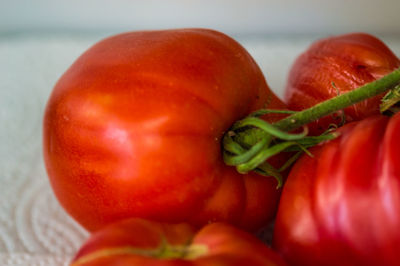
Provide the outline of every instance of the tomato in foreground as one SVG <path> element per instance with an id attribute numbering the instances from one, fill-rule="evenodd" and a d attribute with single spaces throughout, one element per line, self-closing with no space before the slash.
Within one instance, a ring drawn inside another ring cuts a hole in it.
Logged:
<path id="1" fill-rule="evenodd" d="M 362 33 L 353 33 L 320 40 L 314 43 L 302 54 L 297 59 L 292 67 L 289 75 L 285 93 L 285 100 L 290 110 L 303 110 L 325 100 L 355 89 L 363 85 L 378 79 L 391 72 L 400 66 L 400 61 L 392 51 L 380 40 L 373 36 Z M 327 130 L 330 124 L 341 125 L 344 116 L 345 122 L 356 121 L 372 115 L 379 114 L 379 108 L 380 100 L 383 95 L 379 95 L 349 107 L 344 110 L 344 115 L 340 112 L 320 119 L 316 122 L 311 123 L 309 126 L 311 135 L 318 135 Z"/>
<path id="2" fill-rule="evenodd" d="M 196 233 L 191 226 L 184 224 L 163 224 L 134 218 L 117 222 L 108 226 L 93 234 L 80 250 L 72 262 L 71 266 L 93 266 L 141 265 L 145 266 L 154 265 L 187 266 L 191 265 L 240 266 L 246 265 L 259 266 L 275 266 L 286 265 L 281 257 L 253 236 L 230 225 L 219 223 L 214 223 L 206 226 Z"/>
<path id="3" fill-rule="evenodd" d="M 361 121 L 348 124 L 340 129 L 341 137 L 310 150 L 315 158 L 305 155 L 294 165 L 283 190 L 275 225 L 274 245 L 287 261 L 293 265 L 386 265 L 399 265 L 398 251 L 400 246 L 400 113 L 390 118 L 383 116 L 374 116 Z"/>
<path id="4" fill-rule="evenodd" d="M 280 191 L 276 189 L 277 181 L 253 173 L 242 175 L 224 164 L 221 153 L 221 136 L 235 121 L 260 108 L 283 109 L 283 104 L 270 90 L 258 66 L 242 46 L 229 37 L 216 31 L 201 29 L 182 29 L 177 30 L 134 32 L 122 34 L 105 39 L 96 44 L 77 59 L 56 84 L 47 105 L 44 120 L 44 159 L 51 184 L 58 199 L 67 212 L 88 230 L 94 231 L 109 223 L 128 217 L 140 217 L 166 222 L 186 222 L 199 226 L 216 221 L 228 222 L 248 230 L 255 230 L 266 224 L 275 215 Z"/>

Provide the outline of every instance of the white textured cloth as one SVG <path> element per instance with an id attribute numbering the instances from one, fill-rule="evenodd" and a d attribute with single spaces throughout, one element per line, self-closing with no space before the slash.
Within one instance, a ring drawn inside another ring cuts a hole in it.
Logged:
<path id="1" fill-rule="evenodd" d="M 66 265 L 88 235 L 86 231 L 74 222 L 62 209 L 55 198 L 48 182 L 42 158 L 42 118 L 45 105 L 54 84 L 61 75 L 79 55 L 105 35 L 78 35 L 64 34 L 35 36 L 26 34 L 10 36 L 0 36 L 0 232 L 0 265 L 38 265 L 47 266 Z M 264 38 L 238 39 L 249 51 L 261 67 L 271 88 L 281 96 L 288 70 L 295 57 L 313 41 L 316 37 L 286 38 Z M 383 38 L 396 54 L 400 55 L 400 35 L 399 38 Z"/>

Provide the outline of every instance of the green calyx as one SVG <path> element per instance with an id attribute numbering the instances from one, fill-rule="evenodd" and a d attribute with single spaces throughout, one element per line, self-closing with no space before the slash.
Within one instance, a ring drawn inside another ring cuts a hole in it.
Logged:
<path id="1" fill-rule="evenodd" d="M 207 246 L 203 245 L 196 244 L 182 245 L 173 245 L 169 244 L 165 241 L 163 241 L 163 242 L 159 249 L 155 250 L 155 252 L 151 256 L 156 257 L 162 259 L 181 259 L 190 260 L 195 259 L 204 255 L 207 254 L 208 250 Z"/>
<path id="2" fill-rule="evenodd" d="M 77 266 L 82 265 L 102 258 L 113 257 L 111 256 L 129 255 L 149 257 L 160 259 L 175 259 L 192 260 L 202 256 L 206 255 L 208 251 L 208 247 L 204 245 L 197 244 L 179 245 L 172 245 L 166 242 L 165 238 L 161 243 L 160 246 L 154 249 L 146 249 L 129 246 L 113 247 L 101 249 L 86 255 L 73 262 L 70 266 Z"/>
<path id="3" fill-rule="evenodd" d="M 357 89 L 338 96 L 318 104 L 310 108 L 298 112 L 283 110 L 260 110 L 255 112 L 242 120 L 236 122 L 226 133 L 223 138 L 223 156 L 224 160 L 227 165 L 235 166 L 239 173 L 246 173 L 250 171 L 254 171 L 262 175 L 274 177 L 278 183 L 277 188 L 282 187 L 282 177 L 281 172 L 288 168 L 299 157 L 301 153 L 305 152 L 311 156 L 307 149 L 320 143 L 337 137 L 339 134 L 330 130 L 319 136 L 307 136 L 307 129 L 305 125 L 327 115 L 334 113 L 359 102 L 375 96 L 386 91 L 391 90 L 383 99 L 381 109 L 385 111 L 389 110 L 393 112 L 399 109 L 400 95 L 400 68 L 380 79 L 365 85 Z M 282 152 L 290 152 L 295 153 L 278 169 L 268 163 L 268 159 Z M 272 124 L 258 117 L 269 113 L 275 113 L 288 114 L 289 116 L 279 121 Z M 290 133 L 302 127 L 305 129 L 300 133 Z"/>
<path id="4" fill-rule="evenodd" d="M 262 175 L 274 177 L 278 181 L 277 188 L 281 187 L 283 182 L 281 172 L 287 169 L 299 156 L 303 152 L 310 154 L 307 149 L 321 142 L 335 138 L 338 133 L 329 133 L 314 137 L 307 136 L 308 131 L 305 126 L 303 132 L 294 134 L 286 132 L 276 126 L 261 119 L 252 114 L 248 117 L 235 123 L 229 132 L 224 136 L 223 141 L 224 150 L 223 155 L 224 160 L 227 165 L 236 166 L 237 171 L 244 174 L 250 171 L 254 171 Z M 268 159 L 282 152 L 296 152 L 281 168 L 277 169 L 267 162 Z M 257 114 L 274 112 L 274 110 L 257 111 Z M 252 145 L 246 145 L 250 143 L 255 143 Z M 280 109 L 278 113 L 283 113 Z M 291 110 L 289 113 L 293 113 Z"/>

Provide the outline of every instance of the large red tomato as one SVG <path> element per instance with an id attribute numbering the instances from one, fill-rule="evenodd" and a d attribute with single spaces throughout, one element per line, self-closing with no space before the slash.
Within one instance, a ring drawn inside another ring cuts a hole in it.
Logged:
<path id="1" fill-rule="evenodd" d="M 80 250 L 70 266 L 115 266 L 119 265 L 162 266 L 192 266 L 196 265 L 219 266 L 241 266 L 245 265 L 258 266 L 281 266 L 286 265 L 281 257 L 251 235 L 226 224 L 214 223 L 206 226 L 198 232 L 186 224 L 162 224 L 139 219 L 127 219 L 108 226 L 93 234 Z"/>
<path id="2" fill-rule="evenodd" d="M 374 116 L 358 122 L 350 123 L 339 130 L 343 134 L 337 139 L 311 149 L 314 158 L 305 155 L 294 165 L 283 190 L 275 225 L 274 244 L 280 253 L 293 265 L 394 265 L 399 265 L 398 252 L 400 245 L 400 113 L 390 119 L 383 116 Z"/>
<path id="3" fill-rule="evenodd" d="M 252 173 L 241 176 L 234 168 L 226 166 L 222 160 L 220 140 L 223 134 L 235 121 L 262 107 L 282 108 L 283 104 L 269 89 L 259 67 L 241 45 L 224 34 L 205 29 L 183 29 L 177 30 L 136 32 L 121 34 L 101 41 L 84 53 L 67 71 L 57 83 L 47 105 L 44 120 L 44 157 L 48 174 L 55 193 L 64 208 L 81 224 L 89 230 L 95 230 L 113 221 L 128 217 L 142 217 L 167 222 L 189 222 L 198 226 L 214 221 L 225 221 L 250 230 L 261 227 L 271 219 L 275 213 L 279 195 L 275 179 L 262 177 Z"/>
<path id="4" fill-rule="evenodd" d="M 400 61 L 384 43 L 378 39 L 370 35 L 361 33 L 347 34 L 320 40 L 311 45 L 303 54 L 299 56 L 292 67 L 289 75 L 285 93 L 285 98 L 289 109 L 296 110 L 302 110 L 310 107 L 320 102 L 352 90 L 380 78 L 396 69 L 400 66 Z M 359 120 L 375 114 L 379 114 L 379 106 L 382 95 L 379 95 L 347 108 L 344 110 L 346 122 Z M 315 135 L 323 132 L 328 128 L 330 124 L 341 124 L 343 116 L 338 113 L 334 115 L 322 118 L 316 122 L 310 124 L 310 133 Z"/>

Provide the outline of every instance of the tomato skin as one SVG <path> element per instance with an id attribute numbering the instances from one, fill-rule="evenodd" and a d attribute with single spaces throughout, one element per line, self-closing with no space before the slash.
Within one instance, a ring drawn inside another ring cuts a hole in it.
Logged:
<path id="1" fill-rule="evenodd" d="M 117 222 L 108 226 L 93 234 L 78 252 L 71 265 L 76 266 L 100 266 L 105 265 L 109 266 L 124 265 L 172 265 L 176 266 L 181 265 L 188 266 L 192 265 L 239 266 L 243 265 L 266 266 L 281 266 L 286 265 L 281 257 L 250 234 L 223 223 L 214 223 L 206 226 L 197 232 L 187 224 L 165 224 L 134 218 Z M 183 253 L 179 253 L 175 256 L 168 256 L 160 250 L 164 244 L 164 250 L 171 247 L 183 248 Z M 131 251 L 126 251 L 128 247 Z M 121 252 L 121 248 L 125 250 Z"/>
<path id="2" fill-rule="evenodd" d="M 285 101 L 288 105 L 288 108 L 294 110 L 303 110 L 325 100 L 355 89 L 363 85 L 378 79 L 391 72 L 400 66 L 400 61 L 392 51 L 380 40 L 373 36 L 362 33 L 353 33 L 333 37 L 320 40 L 314 43 L 302 54 L 297 58 L 290 71 L 285 91 Z M 357 121 L 369 116 L 379 114 L 379 108 L 380 100 L 384 94 L 382 94 L 361 102 L 344 110 L 346 122 Z M 318 135 L 322 133 L 328 128 L 330 124 L 340 124 L 343 116 L 339 113 L 336 114 L 322 118 L 316 122 L 309 124 L 311 135 Z"/>
<path id="3" fill-rule="evenodd" d="M 114 221 L 130 217 L 143 217 L 165 222 L 188 222 L 198 226 L 214 221 L 225 221 L 249 230 L 254 230 L 266 224 L 275 214 L 280 191 L 275 189 L 276 183 L 272 178 L 261 178 L 255 174 L 242 175 L 224 164 L 222 160 L 220 140 L 224 132 L 237 120 L 269 103 L 268 108 L 284 108 L 283 104 L 270 90 L 258 66 L 241 45 L 223 33 L 202 29 L 184 29 L 180 30 L 133 32 L 110 37 L 96 44 L 83 54 L 58 81 L 47 104 L 44 120 L 43 150 L 45 162 L 50 181 L 57 198 L 68 213 L 87 229 L 92 231 Z"/>
<path id="4" fill-rule="evenodd" d="M 398 254 L 400 243 L 400 113 L 393 117 L 375 116 L 346 125 L 339 130 L 342 134 L 339 138 L 311 149 L 314 158 L 304 156 L 294 165 L 283 190 L 275 224 L 274 245 L 288 262 L 297 265 L 399 265 Z"/>

